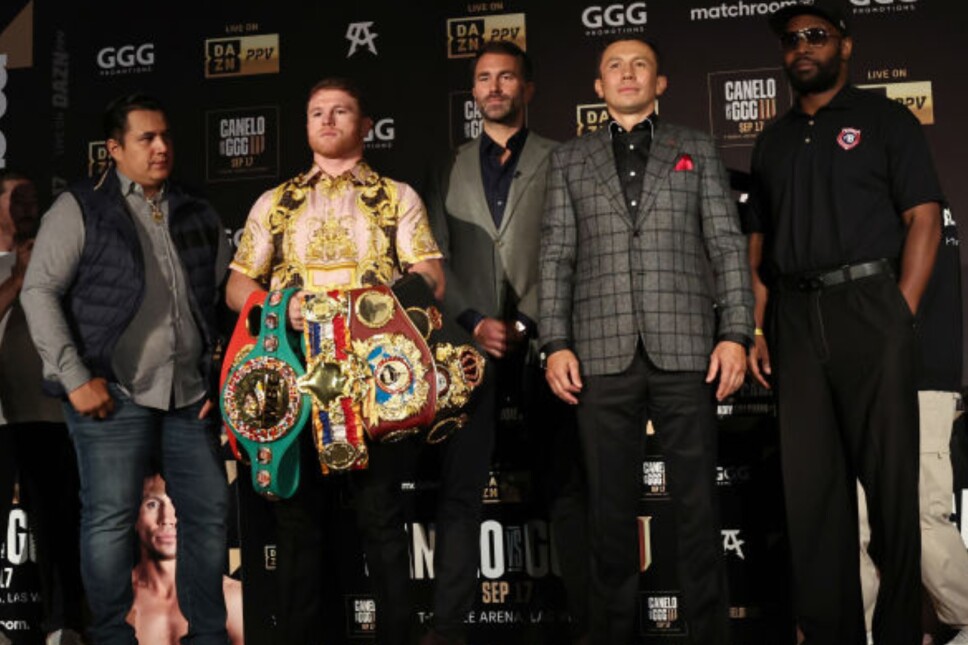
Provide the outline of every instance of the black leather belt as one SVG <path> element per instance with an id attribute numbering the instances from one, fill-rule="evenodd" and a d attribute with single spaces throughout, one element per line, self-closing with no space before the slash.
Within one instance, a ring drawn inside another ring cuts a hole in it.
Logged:
<path id="1" fill-rule="evenodd" d="M 818 290 L 856 280 L 882 274 L 893 274 L 894 270 L 891 262 L 886 259 L 880 259 L 872 261 L 850 265 L 846 265 L 829 271 L 794 274 L 780 276 L 780 285 L 787 290 L 809 291 Z"/>

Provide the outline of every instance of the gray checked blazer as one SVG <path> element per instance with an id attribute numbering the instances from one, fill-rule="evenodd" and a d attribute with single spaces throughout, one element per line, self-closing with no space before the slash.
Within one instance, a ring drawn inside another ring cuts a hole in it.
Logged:
<path id="1" fill-rule="evenodd" d="M 479 139 L 467 143 L 459 148 L 449 172 L 442 173 L 428 188 L 426 203 L 434 235 L 446 257 L 445 271 L 446 283 L 444 306 L 446 313 L 455 317 L 467 309 L 473 309 L 485 316 L 500 318 L 520 313 L 537 322 L 537 258 L 549 155 L 555 143 L 530 131 L 520 154 L 500 227 L 495 226 L 485 196 L 481 171 Z"/>
<path id="2" fill-rule="evenodd" d="M 565 340 L 580 359 L 582 372 L 593 376 L 624 372 L 634 357 L 637 339 L 641 337 L 650 360 L 662 370 L 701 371 L 708 369 L 709 356 L 718 334 L 740 334 L 753 339 L 752 297 L 745 241 L 724 168 L 709 135 L 662 121 L 655 126 L 638 213 L 633 217 L 627 208 L 617 173 L 609 132 L 607 127 L 565 143 L 552 153 L 542 230 L 539 293 L 541 343 Z"/>

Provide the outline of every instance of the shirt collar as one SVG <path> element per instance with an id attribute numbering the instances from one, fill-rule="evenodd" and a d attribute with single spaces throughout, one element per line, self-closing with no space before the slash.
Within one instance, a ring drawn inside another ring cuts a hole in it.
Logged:
<path id="1" fill-rule="evenodd" d="M 510 150 L 513 156 L 519 154 L 525 144 L 528 133 L 527 127 L 522 127 L 508 139 L 506 147 L 503 147 L 496 143 L 485 131 L 480 134 L 482 151 L 487 155 L 494 156 L 500 156 L 505 149 Z"/>
<path id="2" fill-rule="evenodd" d="M 147 201 L 143 187 L 132 180 L 115 167 L 115 171 L 119 180 L 121 192 L 126 197 L 132 194 L 136 194 Z M 167 181 L 161 185 L 158 193 L 159 201 L 165 199 L 167 191 Z"/>
<path id="3" fill-rule="evenodd" d="M 818 112 L 823 110 L 832 109 L 846 109 L 852 106 L 857 94 L 861 91 L 851 84 L 847 83 L 835 94 L 827 104 L 819 108 Z M 799 101 L 795 101 L 792 108 L 793 112 L 799 116 L 809 116 L 800 107 Z"/>
<path id="4" fill-rule="evenodd" d="M 633 127 L 630 132 L 635 133 L 635 132 L 648 131 L 654 136 L 654 129 L 658 124 L 659 116 L 654 112 L 648 116 Z M 607 125 L 610 138 L 614 138 L 615 134 L 625 134 L 626 130 L 613 118 L 610 117 Z"/>
<path id="5" fill-rule="evenodd" d="M 361 157 L 352 168 L 336 176 L 329 175 L 315 164 L 303 175 L 311 180 L 317 180 L 325 178 L 336 179 L 343 177 L 353 180 L 363 181 L 375 173 Z"/>

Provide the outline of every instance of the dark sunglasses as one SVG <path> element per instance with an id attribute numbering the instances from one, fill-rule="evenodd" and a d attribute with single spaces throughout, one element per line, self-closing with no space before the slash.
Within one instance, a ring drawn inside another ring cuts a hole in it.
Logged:
<path id="1" fill-rule="evenodd" d="M 831 33 L 821 27 L 811 27 L 793 31 L 784 32 L 780 37 L 780 42 L 782 49 L 790 51 L 797 48 L 801 40 L 805 41 L 810 47 L 821 47 L 827 44 L 829 38 L 840 38 L 840 35 Z"/>

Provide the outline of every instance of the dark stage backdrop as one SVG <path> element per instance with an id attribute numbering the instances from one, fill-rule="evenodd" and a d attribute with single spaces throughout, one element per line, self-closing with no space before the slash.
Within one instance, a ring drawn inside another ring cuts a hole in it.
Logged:
<path id="1" fill-rule="evenodd" d="M 724 161 L 741 182 L 756 134 L 792 104 L 776 41 L 766 25 L 766 15 L 788 0 L 595 0 L 387 2 L 266 2 L 142 4 L 138 3 L 4 0 L 0 5 L 0 164 L 27 171 L 48 201 L 74 179 L 103 170 L 106 158 L 100 127 L 100 112 L 110 98 L 139 88 L 166 102 L 176 144 L 176 175 L 212 200 L 235 242 L 251 203 L 260 193 L 311 164 L 304 132 L 305 91 L 321 76 L 353 75 L 368 87 L 375 126 L 367 142 L 367 159 L 380 171 L 420 187 L 430 164 L 481 130 L 469 91 L 469 56 L 481 42 L 495 38 L 513 39 L 535 58 L 537 92 L 528 117 L 532 130 L 562 140 L 597 128 L 607 115 L 592 90 L 596 54 L 604 37 L 645 35 L 659 43 L 670 88 L 659 102 L 662 117 L 710 132 L 720 144 Z M 965 150 L 968 94 L 959 65 L 968 54 L 965 8 L 960 0 L 849 0 L 855 31 L 854 83 L 872 87 L 909 106 L 924 124 L 953 213 L 968 209 Z M 729 568 L 735 645 L 792 643 L 776 432 L 769 399 L 748 389 L 723 407 L 719 480 L 723 505 L 723 545 Z M 547 520 L 532 495 L 524 430 L 511 424 L 501 432 L 482 525 L 480 591 L 471 621 L 474 645 L 522 642 L 563 643 L 567 620 Z M 664 461 L 651 440 L 642 473 L 640 641 L 683 643 L 671 508 L 666 497 Z M 274 643 L 274 540 L 265 502 L 254 495 L 240 472 L 240 544 L 230 560 L 244 577 L 247 638 L 251 644 Z M 334 579 L 333 628 L 349 643 L 372 639 L 374 611 L 347 501 L 337 489 L 332 531 L 345 553 Z M 37 629 L 28 565 L 23 557 L 21 516 L 4 535 L 8 547 L 0 565 L 0 626 L 18 635 Z M 429 468 L 410 482 L 412 548 L 419 621 L 429 619 L 433 543 L 432 504 L 436 483 Z M 955 500 L 968 497 L 965 442 L 958 442 Z"/>

